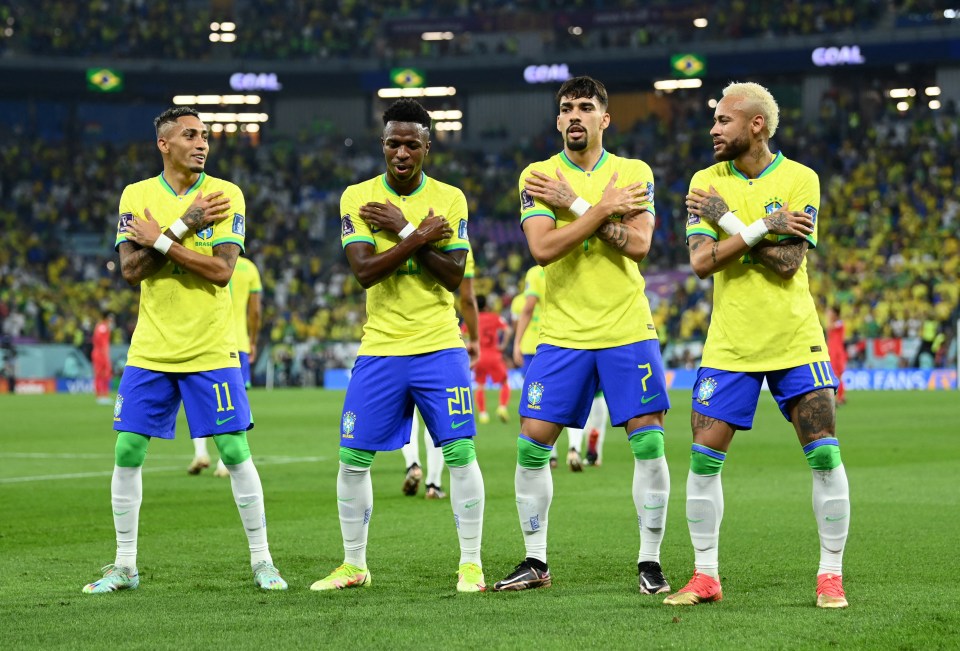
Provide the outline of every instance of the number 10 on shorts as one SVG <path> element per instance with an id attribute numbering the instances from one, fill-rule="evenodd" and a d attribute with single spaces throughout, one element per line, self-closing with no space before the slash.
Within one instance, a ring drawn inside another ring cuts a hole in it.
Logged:
<path id="1" fill-rule="evenodd" d="M 448 399 L 448 407 L 450 415 L 465 415 L 473 413 L 472 406 L 472 396 L 470 387 L 453 387 L 445 389 L 447 393 L 452 395 Z"/>

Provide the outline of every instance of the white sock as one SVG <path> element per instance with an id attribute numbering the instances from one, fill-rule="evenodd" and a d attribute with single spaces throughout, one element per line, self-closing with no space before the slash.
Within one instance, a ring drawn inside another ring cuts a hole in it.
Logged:
<path id="1" fill-rule="evenodd" d="M 548 514 L 553 494 L 552 474 L 549 466 L 536 469 L 525 468 L 518 465 L 515 477 L 516 502 L 527 556 L 547 563 L 547 536 Z"/>
<path id="2" fill-rule="evenodd" d="M 226 469 L 226 467 L 222 459 L 223 458 L 219 459 L 218 460 L 216 470 Z"/>
<path id="3" fill-rule="evenodd" d="M 638 523 L 640 531 L 640 546 L 638 562 L 651 561 L 660 562 L 660 547 L 663 539 L 669 498 L 669 471 L 665 457 L 662 456 L 656 459 L 635 459 L 635 466 L 633 482 L 633 496 L 638 516 Z"/>
<path id="4" fill-rule="evenodd" d="M 429 486 L 431 484 L 439 488 L 442 486 L 442 479 L 444 464 L 442 448 L 434 445 L 432 438 L 429 432 L 425 430 L 425 442 L 427 463 L 426 474 L 426 482 Z"/>
<path id="5" fill-rule="evenodd" d="M 230 476 L 232 491 L 248 540 L 252 566 L 262 561 L 266 561 L 272 564 L 272 559 L 268 547 L 263 490 L 258 472 L 251 457 L 239 464 L 226 466 Z"/>
<path id="6" fill-rule="evenodd" d="M 596 446 L 597 460 L 602 463 L 604 439 L 609 416 L 609 412 L 604 396 L 599 396 L 594 398 L 585 428 L 588 433 L 595 428 L 599 434 Z"/>
<path id="7" fill-rule="evenodd" d="M 195 438 L 191 440 L 193 440 L 194 450 L 195 457 L 209 457 L 207 449 L 207 437 L 201 438 Z"/>
<path id="8" fill-rule="evenodd" d="M 372 484 L 369 468 L 363 468 L 341 463 L 337 481 L 337 502 L 344 549 L 344 562 L 366 570 L 366 550 L 369 522 L 372 514 L 373 498 Z"/>
<path id="9" fill-rule="evenodd" d="M 135 574 L 137 566 L 137 548 L 139 512 L 142 500 L 142 467 L 125 467 L 115 466 L 111 484 L 111 497 L 117 544 L 115 564 L 128 569 Z"/>
<path id="10" fill-rule="evenodd" d="M 695 553 L 695 568 L 699 572 L 719 580 L 718 563 L 718 553 L 719 533 L 724 507 L 721 478 L 720 474 L 706 476 L 696 474 L 691 471 L 688 475 L 687 488 L 686 514 L 691 540 Z"/>
<path id="11" fill-rule="evenodd" d="M 401 448 L 404 460 L 404 466 L 406 470 L 414 464 L 423 467 L 420 461 L 419 452 L 419 417 L 416 408 L 413 413 L 411 433 L 409 442 Z"/>
<path id="12" fill-rule="evenodd" d="M 460 563 L 474 563 L 481 566 L 481 546 L 484 505 L 484 484 L 478 461 L 474 460 L 465 466 L 459 467 L 450 467 L 450 497 L 456 523 L 461 552 Z"/>
<path id="13" fill-rule="evenodd" d="M 834 469 L 825 471 L 813 470 L 813 507 L 816 518 L 820 540 L 820 560 L 818 574 L 828 573 L 842 575 L 842 558 L 850 521 L 850 506 L 848 482 L 843 464 Z"/>
<path id="14" fill-rule="evenodd" d="M 581 453 L 584 430 L 582 429 L 568 427 L 567 429 L 569 440 L 569 445 L 568 449 L 575 449 L 579 455 L 580 451 Z"/>

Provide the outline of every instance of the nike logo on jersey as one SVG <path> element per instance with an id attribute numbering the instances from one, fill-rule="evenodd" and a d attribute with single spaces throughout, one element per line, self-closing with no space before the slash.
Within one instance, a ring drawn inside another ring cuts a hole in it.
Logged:
<path id="1" fill-rule="evenodd" d="M 469 422 L 469 420 L 463 420 L 465 421 L 455 422 L 451 421 L 451 425 L 452 429 L 458 429 Z"/>
<path id="2" fill-rule="evenodd" d="M 217 426 L 220 426 L 226 423 L 236 417 L 235 415 L 223 419 L 217 418 L 216 423 Z"/>
<path id="3" fill-rule="evenodd" d="M 645 396 L 641 396 L 641 403 L 645 405 L 660 395 L 660 392 L 649 397 Z"/>

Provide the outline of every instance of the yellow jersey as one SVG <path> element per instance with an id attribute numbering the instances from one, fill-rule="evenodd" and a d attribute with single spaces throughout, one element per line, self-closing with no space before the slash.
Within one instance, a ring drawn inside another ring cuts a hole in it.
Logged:
<path id="1" fill-rule="evenodd" d="M 527 355 L 535 354 L 540 338 L 541 327 L 540 322 L 545 291 L 544 267 L 537 265 L 530 268 L 526 273 L 524 291 L 516 296 L 511 304 L 511 309 L 515 323 L 519 320 L 528 298 L 532 296 L 538 299 L 535 305 L 531 319 L 520 341 L 520 349 L 522 354 Z"/>
<path id="2" fill-rule="evenodd" d="M 540 321 L 540 342 L 562 347 L 580 349 L 597 349 L 623 345 L 658 338 L 649 305 L 644 293 L 645 282 L 636 263 L 593 235 L 581 245 L 560 259 L 544 267 L 545 291 L 543 310 Z M 654 214 L 652 199 L 654 184 L 651 168 L 643 161 L 619 157 L 605 151 L 591 170 L 580 169 L 562 152 L 547 160 L 529 165 L 520 176 L 521 222 L 536 216 L 545 216 L 555 220 L 557 228 L 563 228 L 578 218 L 568 210 L 556 209 L 526 194 L 523 181 L 535 170 L 556 179 L 556 170 L 560 168 L 576 194 L 592 204 L 597 204 L 612 175 L 618 173 L 618 188 L 638 182 L 646 183 L 652 200 L 642 206 Z"/>
<path id="3" fill-rule="evenodd" d="M 260 274 L 252 260 L 239 256 L 229 286 L 231 293 L 235 330 L 239 352 L 250 354 L 250 334 L 248 328 L 248 303 L 251 294 L 258 294 L 262 292 L 262 284 Z"/>
<path id="4" fill-rule="evenodd" d="M 411 256 L 394 274 L 367 289 L 366 302 L 367 320 L 364 329 L 358 355 L 393 356 L 413 355 L 447 349 L 464 347 L 454 306 L 454 296 Z M 372 245 L 379 254 L 399 243 L 398 235 L 370 227 L 359 216 L 359 208 L 368 202 L 394 203 L 413 226 L 419 226 L 432 207 L 435 215 L 445 217 L 453 231 L 451 238 L 432 244 L 442 251 L 470 250 L 467 228 L 468 214 L 466 199 L 460 189 L 431 178 L 423 173 L 421 183 L 410 195 L 401 196 L 388 186 L 385 174 L 348 187 L 341 196 L 341 241 L 343 247 L 360 242 Z"/>
<path id="5" fill-rule="evenodd" d="M 714 274 L 714 304 L 702 358 L 702 366 L 732 371 L 757 372 L 778 370 L 829 360 L 823 332 L 809 288 L 806 259 L 792 279 L 786 280 L 751 258 L 749 251 L 737 262 L 733 262 Z M 816 247 L 819 222 L 820 196 L 819 179 L 813 170 L 778 153 L 769 166 L 756 179 L 749 179 L 727 160 L 695 173 L 689 188 L 707 190 L 712 185 L 724 199 L 729 207 L 744 224 L 748 225 L 775 211 L 785 204 L 793 210 L 802 210 L 813 218 L 815 231 L 806 237 L 812 247 Z M 696 216 L 689 215 L 686 229 L 687 238 L 697 234 L 707 235 L 715 240 L 726 239 L 727 235 Z M 790 239 L 785 236 L 768 235 L 768 239 Z"/>
<path id="6" fill-rule="evenodd" d="M 194 372 L 239 366 L 238 350 L 232 318 L 233 311 L 229 287 L 219 287 L 168 260 L 161 269 L 141 282 L 139 316 L 128 353 L 127 363 L 136 367 L 165 372 Z M 126 227 L 131 220 L 142 218 L 147 207 L 163 231 L 185 213 L 199 190 L 205 195 L 221 190 L 229 200 L 232 216 L 196 233 L 191 232 L 184 236 L 182 245 L 197 254 L 211 256 L 215 245 L 235 243 L 243 252 L 245 235 L 245 202 L 241 190 L 232 183 L 201 173 L 196 183 L 182 195 L 177 195 L 162 175 L 126 186 L 120 199 L 119 218 L 115 248 L 127 240 Z"/>

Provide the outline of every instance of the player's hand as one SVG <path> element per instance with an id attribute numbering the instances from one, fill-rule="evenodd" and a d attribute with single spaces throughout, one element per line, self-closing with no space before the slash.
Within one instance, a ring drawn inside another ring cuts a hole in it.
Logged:
<path id="1" fill-rule="evenodd" d="M 475 367 L 479 361 L 480 357 L 480 351 L 479 342 L 467 341 L 465 343 L 469 358 L 469 366 L 471 369 Z"/>
<path id="2" fill-rule="evenodd" d="M 441 216 L 435 216 L 431 206 L 426 217 L 420 224 L 416 231 L 423 239 L 427 243 L 437 242 L 452 237 L 453 232 L 445 217 Z"/>
<path id="3" fill-rule="evenodd" d="M 251 341 L 250 344 L 250 351 L 248 355 L 251 366 L 255 361 L 257 356 L 257 346 L 255 342 Z"/>
<path id="4" fill-rule="evenodd" d="M 781 208 L 764 218 L 764 220 L 770 233 L 781 235 L 797 236 L 802 237 L 812 233 L 814 224 L 812 218 L 804 212 L 796 211 L 790 211 L 786 202 Z"/>
<path id="5" fill-rule="evenodd" d="M 198 190 L 195 199 L 181 218 L 192 231 L 198 232 L 228 217 L 230 208 L 230 199 L 221 191 L 216 191 L 205 196 Z"/>
<path id="6" fill-rule="evenodd" d="M 524 363 L 524 358 L 517 341 L 513 348 L 513 353 L 512 357 L 516 368 L 522 368 Z"/>
<path id="7" fill-rule="evenodd" d="M 145 208 L 143 217 L 128 222 L 126 233 L 128 239 L 145 248 L 152 248 L 162 232 L 159 223 L 153 218 L 149 208 Z"/>
<path id="8" fill-rule="evenodd" d="M 400 208 L 391 203 L 388 198 L 385 204 L 377 202 L 369 202 L 360 207 L 359 212 L 360 216 L 368 225 L 385 230 L 392 233 L 397 234 L 407 225 L 408 221 L 403 214 Z"/>
<path id="9" fill-rule="evenodd" d="M 686 201 L 687 213 L 700 217 L 714 226 L 716 226 L 721 217 L 729 211 L 729 207 L 723 198 L 711 184 L 708 192 L 698 188 L 692 189 L 686 197 Z"/>
<path id="10" fill-rule="evenodd" d="M 606 216 L 622 215 L 636 211 L 644 202 L 649 201 L 646 182 L 638 182 L 622 187 L 616 187 L 616 182 L 619 176 L 615 171 L 604 189 L 601 199 L 597 205 L 602 206 Z"/>
<path id="11" fill-rule="evenodd" d="M 566 209 L 570 207 L 577 198 L 577 194 L 573 190 L 559 168 L 556 171 L 557 179 L 552 178 L 538 171 L 532 171 L 531 175 L 524 180 L 524 188 L 529 195 L 542 201 L 555 208 Z"/>

